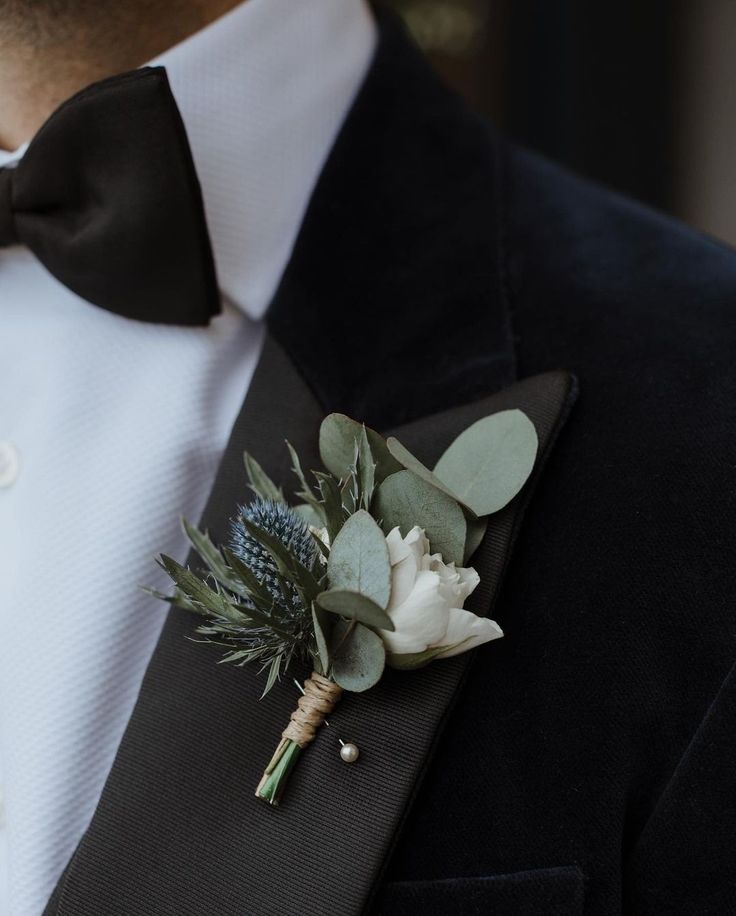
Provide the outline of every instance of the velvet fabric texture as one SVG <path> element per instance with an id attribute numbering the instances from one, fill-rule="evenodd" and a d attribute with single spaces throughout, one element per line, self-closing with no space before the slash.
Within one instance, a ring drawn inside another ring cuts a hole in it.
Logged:
<path id="1" fill-rule="evenodd" d="M 736 506 L 734 320 L 736 257 L 731 251 L 631 202 L 587 184 L 504 140 L 439 84 L 396 26 L 384 21 L 376 61 L 319 181 L 291 261 L 269 315 L 270 331 L 311 389 L 322 411 L 342 410 L 384 429 L 482 398 L 518 378 L 565 367 L 579 377 L 581 395 L 538 483 L 494 611 L 506 637 L 479 649 L 421 786 L 402 816 L 403 824 L 371 912 L 453 913 L 701 916 L 736 912 L 734 732 L 736 725 L 734 529 Z M 238 869 L 221 870 L 203 838 L 216 836 L 218 856 L 234 826 L 199 813 L 175 790 L 188 759 L 161 759 L 152 740 L 136 764 L 142 774 L 168 772 L 170 811 L 158 829 L 172 832 L 188 855 L 171 859 L 119 817 L 129 800 L 120 790 L 126 742 L 93 825 L 48 913 L 100 912 L 82 908 L 84 882 L 99 899 L 115 901 L 115 881 L 135 895 L 144 881 L 206 888 L 213 912 L 251 912 L 238 891 Z M 206 733 L 190 740 L 210 742 L 210 798 L 224 791 L 214 772 L 240 774 L 238 754 L 225 752 L 222 724 L 209 717 Z M 203 701 L 195 677 L 178 698 L 161 693 L 162 710 L 177 699 L 185 713 Z M 263 882 L 299 881 L 298 863 L 277 861 Z M 139 912 L 204 912 L 185 895 Z M 370 830 L 370 817 L 345 813 L 345 831 Z M 134 857 L 147 863 L 134 885 L 128 862 Z M 166 666 L 155 660 L 148 677 L 165 676 Z M 236 691 L 236 670 L 218 673 Z M 140 742 L 133 717 L 126 746 Z M 114 838 L 121 861 L 99 837 Z M 315 801 L 314 837 L 319 837 L 319 804 Z M 330 912 L 346 912 L 337 898 Z"/>

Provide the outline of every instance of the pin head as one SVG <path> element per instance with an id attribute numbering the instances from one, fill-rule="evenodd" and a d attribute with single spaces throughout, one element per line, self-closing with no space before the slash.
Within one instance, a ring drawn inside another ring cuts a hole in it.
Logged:
<path id="1" fill-rule="evenodd" d="M 341 745 L 340 756 L 343 761 L 347 763 L 353 763 L 357 761 L 360 753 L 359 749 L 354 743 L 345 743 Z"/>

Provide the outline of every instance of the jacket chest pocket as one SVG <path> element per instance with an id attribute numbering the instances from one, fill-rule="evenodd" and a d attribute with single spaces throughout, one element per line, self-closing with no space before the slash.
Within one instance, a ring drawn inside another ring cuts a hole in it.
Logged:
<path id="1" fill-rule="evenodd" d="M 388 883 L 381 892 L 374 912 L 375 916 L 404 916 L 412 912 L 426 916 L 582 916 L 584 900 L 584 876 L 576 866 L 532 870 L 496 876 Z"/>

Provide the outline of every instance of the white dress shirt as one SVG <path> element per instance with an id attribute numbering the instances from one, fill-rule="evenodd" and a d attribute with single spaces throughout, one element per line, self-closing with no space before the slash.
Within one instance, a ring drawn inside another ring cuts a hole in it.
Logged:
<path id="1" fill-rule="evenodd" d="M 90 820 L 128 719 L 167 610 L 140 590 L 140 583 L 167 588 L 152 558 L 161 551 L 183 559 L 187 549 L 177 521 L 181 515 L 197 521 L 260 352 L 263 317 L 286 264 L 316 178 L 369 65 L 375 43 L 375 27 L 363 0 L 250 0 L 153 62 L 165 65 L 188 132 L 203 191 L 225 310 L 206 330 L 149 325 L 112 315 L 79 299 L 49 275 L 26 249 L 0 249 L 0 778 L 4 810 L 0 824 L 0 916 L 38 916 Z M 12 162 L 13 154 L 0 154 L 0 165 Z"/>

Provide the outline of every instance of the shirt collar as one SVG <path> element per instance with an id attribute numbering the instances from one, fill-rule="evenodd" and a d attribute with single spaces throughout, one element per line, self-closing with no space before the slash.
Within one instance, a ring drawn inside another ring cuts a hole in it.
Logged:
<path id="1" fill-rule="evenodd" d="M 375 24 L 365 0 L 248 0 L 150 63 L 165 67 L 185 124 L 202 189 L 221 291 L 226 298 L 255 320 L 263 317 L 290 256 L 313 187 L 338 131 L 371 62 L 377 38 Z M 0 151 L 0 167 L 16 165 L 28 146 L 12 151 Z"/>
<path id="2" fill-rule="evenodd" d="M 253 319 L 264 315 L 288 260 L 315 183 L 341 125 L 370 64 L 376 41 L 375 23 L 364 0 L 249 0 L 151 62 L 165 67 L 188 134 L 202 190 L 222 294 Z"/>

